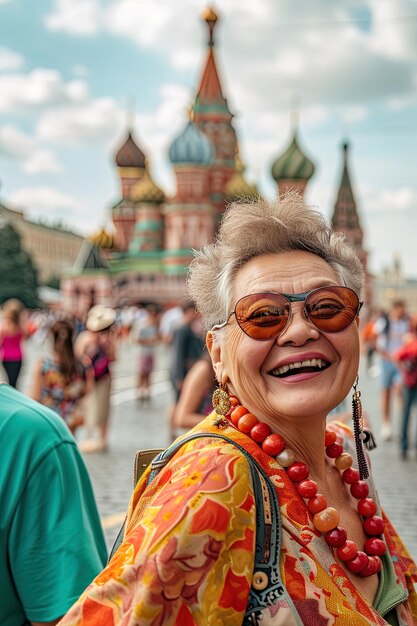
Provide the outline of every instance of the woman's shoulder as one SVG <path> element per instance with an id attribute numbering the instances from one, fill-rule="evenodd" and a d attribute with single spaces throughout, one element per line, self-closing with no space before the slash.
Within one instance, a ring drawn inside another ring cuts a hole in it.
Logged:
<path id="1" fill-rule="evenodd" d="M 190 468 L 195 464 L 203 466 L 206 468 L 221 467 L 227 468 L 229 462 L 235 466 L 239 466 L 239 471 L 245 472 L 245 467 L 249 476 L 250 470 L 247 457 L 243 452 L 240 444 L 236 445 L 235 436 L 236 430 L 232 427 L 220 428 L 214 425 L 213 413 L 201 421 L 198 425 L 182 436 L 171 446 L 175 451 L 172 457 L 173 462 L 178 461 L 180 466 L 186 460 L 190 459 Z"/>
<path id="2" fill-rule="evenodd" d="M 201 493 L 208 494 L 218 502 L 227 502 L 232 510 L 235 503 L 242 502 L 252 489 L 251 470 L 247 457 L 230 440 L 226 441 L 223 437 L 224 433 L 212 427 L 213 418 L 206 418 L 196 427 L 175 441 L 168 450 L 169 460 L 157 473 L 149 466 L 137 486 L 130 505 L 129 525 L 133 524 L 138 515 L 138 511 L 143 512 L 150 506 L 167 505 L 168 499 L 181 495 L 181 501 L 187 508 Z"/>

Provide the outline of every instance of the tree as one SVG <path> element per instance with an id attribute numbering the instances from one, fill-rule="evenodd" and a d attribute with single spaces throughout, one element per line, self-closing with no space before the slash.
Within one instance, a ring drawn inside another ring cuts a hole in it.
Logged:
<path id="1" fill-rule="evenodd" d="M 37 293 L 38 282 L 36 269 L 29 254 L 21 248 L 21 243 L 20 236 L 10 223 L 3 218 L 0 219 L 0 304 L 11 298 L 18 298 L 27 308 L 34 308 L 40 305 Z"/>

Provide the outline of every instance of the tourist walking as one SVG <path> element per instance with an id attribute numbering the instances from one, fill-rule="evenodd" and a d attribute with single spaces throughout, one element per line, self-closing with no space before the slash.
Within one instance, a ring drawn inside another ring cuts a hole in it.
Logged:
<path id="1" fill-rule="evenodd" d="M 374 328 L 376 339 L 376 349 L 381 358 L 381 400 L 382 422 L 380 437 L 383 442 L 392 439 L 393 434 L 392 417 L 392 411 L 393 397 L 397 397 L 400 404 L 402 398 L 401 373 L 397 364 L 393 361 L 392 357 L 396 350 L 402 345 L 404 336 L 409 330 L 409 317 L 403 300 L 394 300 L 387 314 L 382 315 L 376 320 Z"/>
<path id="2" fill-rule="evenodd" d="M 67 320 L 60 320 L 51 325 L 49 335 L 52 341 L 52 353 L 40 359 L 37 363 L 33 372 L 32 387 L 30 394 L 33 399 L 52 409 L 61 416 L 72 433 L 85 422 L 81 404 L 81 400 L 87 393 L 91 392 L 94 384 L 94 377 L 92 363 L 86 355 L 79 359 L 75 356 L 73 343 L 74 327 L 72 323 Z"/>
<path id="3" fill-rule="evenodd" d="M 400 442 L 401 457 L 406 461 L 409 445 L 409 425 L 411 410 L 413 405 L 417 405 L 417 314 L 410 319 L 410 332 L 405 335 L 404 340 L 404 344 L 394 353 L 393 358 L 395 362 L 399 365 L 403 378 L 403 407 L 401 423 Z M 417 451 L 417 438 L 416 436 L 415 445 Z"/>
<path id="4" fill-rule="evenodd" d="M 23 349 L 22 344 L 27 335 L 26 330 L 21 318 L 23 306 L 19 300 L 12 299 L 5 302 L 3 306 L 3 312 L 0 330 L 0 358 L 7 377 L 8 383 L 13 387 L 17 387 L 17 384 L 23 361 Z"/>
<path id="5" fill-rule="evenodd" d="M 137 386 L 137 397 L 139 401 L 147 402 L 150 398 L 150 388 L 151 376 L 155 366 L 156 350 L 159 339 L 158 319 L 159 315 L 156 305 L 147 305 L 145 308 L 148 316 L 132 328 L 133 339 L 138 345 L 138 363 Z"/>
<path id="6" fill-rule="evenodd" d="M 114 337 L 112 328 L 116 319 L 115 309 L 101 305 L 95 305 L 88 313 L 86 321 L 86 330 L 79 335 L 75 345 L 76 354 L 80 357 L 85 356 L 91 360 L 94 373 L 94 384 L 92 390 L 85 398 L 84 404 L 86 439 L 80 445 L 83 451 L 103 451 L 107 450 L 110 412 L 111 370 L 111 364 L 115 359 L 115 348 Z"/>
<path id="7" fill-rule="evenodd" d="M 171 366 L 170 377 L 174 393 L 174 402 L 170 410 L 169 417 L 169 426 L 171 439 L 176 438 L 176 432 L 174 423 L 176 406 L 180 395 L 184 379 L 194 363 L 203 355 L 204 342 L 201 321 L 201 316 L 197 312 L 192 301 L 186 300 L 181 305 L 183 313 L 182 321 L 173 331 L 171 354 Z"/>

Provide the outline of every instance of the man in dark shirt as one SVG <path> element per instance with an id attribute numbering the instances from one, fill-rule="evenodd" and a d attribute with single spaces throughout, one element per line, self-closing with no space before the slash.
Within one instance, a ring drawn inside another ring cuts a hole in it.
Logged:
<path id="1" fill-rule="evenodd" d="M 175 400 L 178 400 L 184 378 L 191 367 L 202 355 L 204 344 L 204 340 L 200 328 L 200 320 L 192 302 L 187 301 L 182 305 L 183 311 L 183 321 L 175 330 L 173 335 L 172 350 L 171 377 L 171 381 L 173 385 L 175 394 Z"/>
<path id="2" fill-rule="evenodd" d="M 175 405 L 178 400 L 185 377 L 192 365 L 202 356 L 204 345 L 204 341 L 200 317 L 191 301 L 187 301 L 182 304 L 183 314 L 183 319 L 181 324 L 174 330 L 172 344 L 172 357 L 170 378 L 174 391 L 174 399 Z M 175 438 L 174 420 L 175 408 L 174 404 L 169 417 L 171 439 Z"/>

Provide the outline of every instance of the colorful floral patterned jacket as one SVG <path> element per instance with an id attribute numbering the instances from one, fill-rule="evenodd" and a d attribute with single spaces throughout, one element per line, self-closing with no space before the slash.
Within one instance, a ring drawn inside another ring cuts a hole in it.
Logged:
<path id="1" fill-rule="evenodd" d="M 254 573 L 254 560 L 256 525 L 255 496 L 252 484 L 250 465 L 244 455 L 231 444 L 219 439 L 200 438 L 185 443 L 147 487 L 149 468 L 136 487 L 129 508 L 125 539 L 103 572 L 95 579 L 59 625 L 64 626 L 207 626 L 239 626 L 244 623 L 271 626 L 313 625 L 352 626 L 395 624 L 406 626 L 417 624 L 417 598 L 413 583 L 417 578 L 416 567 L 389 521 L 384 532 L 388 550 L 380 577 L 378 593 L 372 606 L 359 594 L 321 535 L 314 529 L 309 512 L 286 473 L 276 461 L 264 453 L 250 438 L 231 427 L 219 431 L 210 415 L 191 432 L 220 433 L 237 442 L 259 462 L 276 490 L 281 516 L 281 548 L 277 552 L 284 593 L 278 597 L 271 593 L 261 615 L 245 617 L 251 585 L 261 584 Z M 371 478 L 370 495 L 376 498 Z"/>

